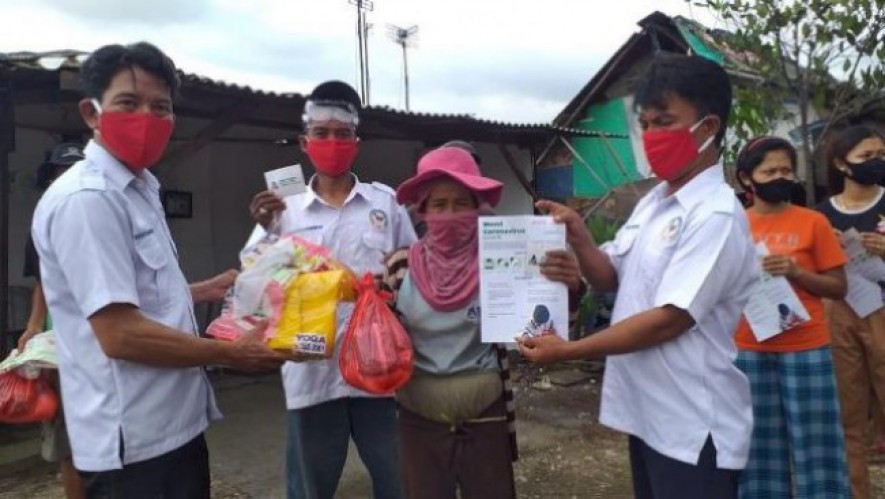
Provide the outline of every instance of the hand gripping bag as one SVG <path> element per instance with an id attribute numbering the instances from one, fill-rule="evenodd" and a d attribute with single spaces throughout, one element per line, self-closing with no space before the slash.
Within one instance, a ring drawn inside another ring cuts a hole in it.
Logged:
<path id="1" fill-rule="evenodd" d="M 339 366 L 344 380 L 352 386 L 370 393 L 379 395 L 391 393 L 405 384 L 411 376 L 413 368 L 413 348 L 410 338 L 388 303 L 392 297 L 391 293 L 377 290 L 372 274 L 367 273 L 361 282 L 357 283 L 358 297 L 355 308 L 342 341 L 339 358 Z"/>

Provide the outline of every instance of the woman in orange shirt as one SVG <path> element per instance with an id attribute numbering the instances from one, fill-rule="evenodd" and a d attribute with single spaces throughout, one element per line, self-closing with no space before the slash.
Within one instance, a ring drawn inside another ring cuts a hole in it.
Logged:
<path id="1" fill-rule="evenodd" d="M 737 365 L 750 379 L 753 402 L 754 425 L 749 462 L 741 477 L 740 498 L 786 497 L 834 499 L 850 497 L 843 430 L 840 424 L 840 410 L 830 346 L 830 335 L 825 318 L 822 298 L 840 299 L 846 293 L 845 256 L 829 222 L 821 213 L 790 204 L 791 195 L 796 187 L 796 151 L 787 141 L 774 137 L 759 137 L 749 142 L 737 157 L 737 179 L 754 197 L 747 214 L 754 240 L 765 243 L 769 252 L 762 260 L 762 269 L 768 275 L 785 277 L 811 317 L 806 323 L 792 316 L 780 322 L 783 332 L 759 342 L 746 319 L 742 318 L 735 337 L 739 351 Z"/>

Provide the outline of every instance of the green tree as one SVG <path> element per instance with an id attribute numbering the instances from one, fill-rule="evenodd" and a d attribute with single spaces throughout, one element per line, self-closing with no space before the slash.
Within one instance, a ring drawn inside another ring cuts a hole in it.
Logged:
<path id="1" fill-rule="evenodd" d="M 803 133 L 801 149 L 806 162 L 806 189 L 811 203 L 815 201 L 814 151 L 817 145 L 808 130 L 810 109 L 814 109 L 828 120 L 827 128 L 843 123 L 861 110 L 873 105 L 885 105 L 885 0 L 685 0 L 708 9 L 719 18 L 729 33 L 724 40 L 729 63 L 748 70 L 747 80 L 751 83 L 736 91 L 736 106 L 733 126 L 739 138 L 770 131 L 772 122 L 784 119 L 796 119 L 783 106 L 785 99 L 790 98 L 798 104 L 798 125 Z"/>

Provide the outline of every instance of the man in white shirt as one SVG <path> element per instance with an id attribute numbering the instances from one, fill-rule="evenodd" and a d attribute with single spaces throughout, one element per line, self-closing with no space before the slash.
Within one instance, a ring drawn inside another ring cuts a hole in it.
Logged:
<path id="1" fill-rule="evenodd" d="M 210 421 L 220 417 L 208 379 L 200 366 L 221 364 L 244 370 L 265 370 L 279 367 L 285 358 L 260 343 L 257 330 L 235 344 L 200 339 L 193 311 L 194 301 L 220 300 L 237 275 L 233 271 L 189 287 L 179 266 L 176 249 L 164 217 L 157 179 L 146 169 L 159 161 L 171 136 L 174 120 L 172 103 L 180 82 L 173 62 L 155 46 L 143 42 L 127 46 L 111 45 L 97 49 L 83 64 L 81 72 L 86 97 L 80 103 L 81 114 L 95 135 L 84 151 L 85 156 L 50 186 L 35 210 L 32 233 L 41 264 L 42 285 L 55 326 L 64 409 L 75 466 L 84 478 L 87 498 L 210 498 L 208 453 L 203 435 Z"/>
<path id="2" fill-rule="evenodd" d="M 733 364 L 737 351 L 732 337 L 756 275 L 755 256 L 744 211 L 724 179 L 718 149 L 724 135 L 731 105 L 731 82 L 722 67 L 705 59 L 674 54 L 657 54 L 636 93 L 645 150 L 654 173 L 664 181 L 641 200 L 613 242 L 597 247 L 579 215 L 563 206 L 543 201 L 537 206 L 567 225 L 570 243 L 578 256 L 583 274 L 597 291 L 618 291 L 611 328 L 570 344 L 553 337 L 520 340 L 520 351 L 531 360 L 541 362 L 608 356 L 603 388 L 600 422 L 630 435 L 629 442 L 635 495 L 640 499 L 724 499 L 737 497 L 738 477 L 747 460 L 752 426 L 751 400 L 748 380 Z"/>
<path id="3" fill-rule="evenodd" d="M 252 217 L 265 228 L 277 223 L 282 234 L 294 234 L 330 249 L 334 256 L 360 275 L 369 272 L 380 276 L 384 270 L 383 260 L 386 255 L 415 241 L 415 234 L 406 210 L 396 203 L 394 190 L 382 184 L 362 182 L 350 171 L 358 149 L 357 128 L 361 106 L 357 93 L 346 82 L 330 81 L 319 85 L 307 99 L 303 119 L 306 131 L 299 144 L 317 171 L 305 193 L 281 199 L 269 191 L 256 194 L 251 206 Z M 287 454 L 287 489 L 289 499 L 330 499 L 334 496 L 347 455 L 351 437 L 372 478 L 374 498 L 394 499 L 402 496 L 399 463 L 395 403 L 392 396 L 376 397 L 349 386 L 340 375 L 337 353 L 332 359 L 297 363 L 287 362 L 282 369 L 289 417 L 289 438 Z M 341 304 L 338 316 L 338 345 L 353 308 L 352 304 Z"/>

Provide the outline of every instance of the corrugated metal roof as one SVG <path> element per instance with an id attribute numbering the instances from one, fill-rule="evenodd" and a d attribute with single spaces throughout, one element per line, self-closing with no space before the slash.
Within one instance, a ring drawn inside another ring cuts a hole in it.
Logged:
<path id="1" fill-rule="evenodd" d="M 189 83 L 210 86 L 222 89 L 248 93 L 253 95 L 282 98 L 304 98 L 302 94 L 297 93 L 268 91 L 251 87 L 251 86 L 227 82 L 192 73 L 187 73 L 180 70 L 178 72 L 183 83 Z"/>
<path id="2" fill-rule="evenodd" d="M 386 106 L 367 106 L 363 112 L 368 116 L 374 116 L 380 119 L 396 119 L 415 120 L 431 125 L 440 125 L 447 124 L 489 128 L 502 133 L 517 133 L 580 136 L 591 137 L 595 136 L 620 137 L 620 135 L 590 131 L 544 123 L 520 123 L 478 118 L 468 114 L 455 114 L 409 111 Z M 0 65 L 20 69 L 51 72 L 63 69 L 77 70 L 90 53 L 76 50 L 65 49 L 41 52 L 26 51 L 7 53 L 0 53 Z M 260 97 L 299 101 L 304 101 L 305 95 L 298 93 L 287 93 L 263 90 L 179 70 L 183 86 L 194 86 Z"/>

